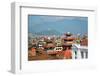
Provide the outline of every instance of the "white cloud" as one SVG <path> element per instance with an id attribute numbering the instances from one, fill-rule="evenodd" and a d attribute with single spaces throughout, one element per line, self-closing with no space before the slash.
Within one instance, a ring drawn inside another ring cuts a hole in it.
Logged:
<path id="1" fill-rule="evenodd" d="M 75 20 L 75 19 L 79 20 L 83 20 L 83 21 L 87 20 L 86 17 L 73 17 L 69 16 L 63 17 L 65 16 L 61 17 L 63 16 L 42 16 L 40 17 L 42 21 L 46 22 L 50 22 L 61 21 L 65 19 L 68 20 Z"/>
<path id="2" fill-rule="evenodd" d="M 39 17 L 44 21 L 46 22 L 50 22 L 55 21 L 53 22 L 63 20 L 66 18 L 64 17 L 62 17 L 58 16 L 60 17 L 55 16 L 57 17 L 53 16 L 43 16 Z"/>

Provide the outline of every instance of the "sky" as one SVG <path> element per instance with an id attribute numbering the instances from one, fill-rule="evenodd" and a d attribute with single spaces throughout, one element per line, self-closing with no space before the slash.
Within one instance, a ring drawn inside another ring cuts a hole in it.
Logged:
<path id="1" fill-rule="evenodd" d="M 88 17 L 82 17 L 68 16 L 52 16 L 48 15 L 50 16 L 45 15 L 47 16 L 43 15 L 28 15 L 28 31 L 29 33 L 40 32 L 46 30 L 55 30 L 61 33 L 71 32 L 73 34 L 87 34 L 88 30 Z"/>

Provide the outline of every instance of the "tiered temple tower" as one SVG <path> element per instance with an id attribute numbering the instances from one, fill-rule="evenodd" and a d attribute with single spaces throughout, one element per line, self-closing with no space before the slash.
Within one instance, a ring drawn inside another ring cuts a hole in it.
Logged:
<path id="1" fill-rule="evenodd" d="M 67 50 L 68 49 L 66 48 L 71 49 L 73 43 L 74 37 L 72 37 L 72 34 L 68 32 L 67 34 L 66 32 L 64 39 L 63 37 L 63 42 L 62 47 L 63 45 L 63 50 Z"/>

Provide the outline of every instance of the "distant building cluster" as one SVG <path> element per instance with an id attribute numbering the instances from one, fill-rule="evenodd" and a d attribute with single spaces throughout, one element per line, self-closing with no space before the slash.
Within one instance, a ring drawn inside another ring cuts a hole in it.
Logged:
<path id="1" fill-rule="evenodd" d="M 29 36 L 28 41 L 28 60 L 45 60 L 60 59 L 72 59 L 74 56 L 76 60 L 78 57 L 78 50 L 84 50 L 79 52 L 81 53 L 80 54 L 82 58 L 87 58 L 88 56 L 87 57 L 88 52 L 87 49 L 83 48 L 86 47 L 88 47 L 88 36 L 86 35 L 81 36 L 79 35 L 75 36 L 69 32 L 67 33 L 66 33 L 62 36 L 58 36 L 54 35 L 50 36 L 41 36 L 30 38 Z M 76 45 L 82 46 L 84 47 L 78 48 L 77 46 Z M 74 47 L 76 46 L 76 48 Z M 83 51 L 85 50 L 85 52 Z"/>

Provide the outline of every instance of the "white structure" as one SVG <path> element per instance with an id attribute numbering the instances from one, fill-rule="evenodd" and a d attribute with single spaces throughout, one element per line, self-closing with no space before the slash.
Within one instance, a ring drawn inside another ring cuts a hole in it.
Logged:
<path id="1" fill-rule="evenodd" d="M 54 51 L 62 51 L 64 49 L 61 47 L 56 47 L 55 46 Z"/>
<path id="2" fill-rule="evenodd" d="M 86 46 L 81 46 L 78 44 L 73 44 L 72 47 L 72 51 L 73 49 L 72 54 L 72 58 L 75 59 L 83 59 L 86 58 L 84 59 L 88 58 L 88 47 Z"/>
<path id="3" fill-rule="evenodd" d="M 64 49 L 61 47 L 56 47 L 52 50 L 47 50 L 47 52 L 53 52 L 62 51 Z"/>

